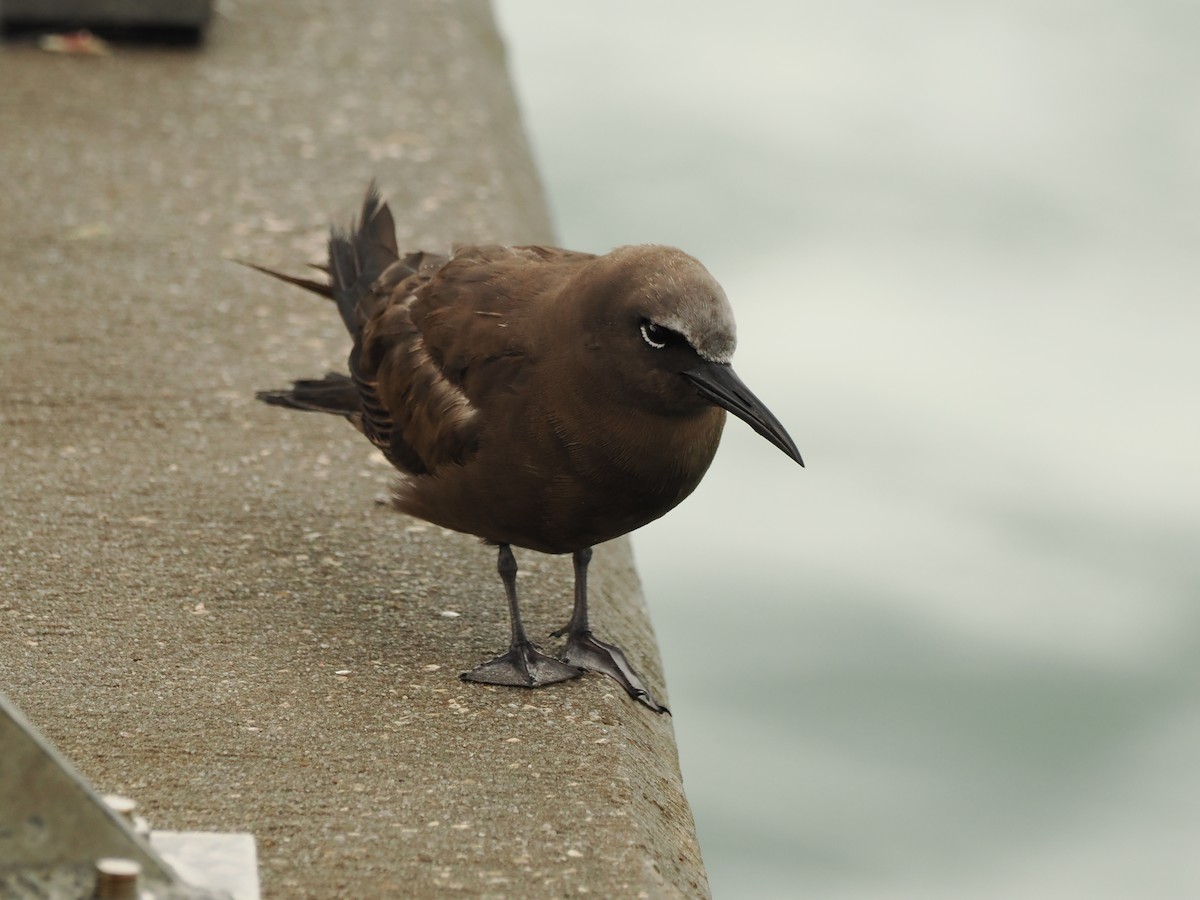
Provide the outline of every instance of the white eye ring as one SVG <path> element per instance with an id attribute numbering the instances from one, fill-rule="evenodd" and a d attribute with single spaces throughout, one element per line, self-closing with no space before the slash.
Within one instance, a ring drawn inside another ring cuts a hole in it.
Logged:
<path id="1" fill-rule="evenodd" d="M 653 348 L 658 349 L 663 349 L 666 345 L 666 339 L 660 342 L 653 339 L 650 335 L 650 329 L 658 330 L 658 326 L 651 322 L 643 322 L 640 327 L 641 334 L 646 343 Z"/>

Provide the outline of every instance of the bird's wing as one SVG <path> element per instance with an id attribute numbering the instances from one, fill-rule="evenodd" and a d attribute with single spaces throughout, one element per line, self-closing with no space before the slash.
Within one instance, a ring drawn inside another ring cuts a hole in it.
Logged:
<path id="1" fill-rule="evenodd" d="M 521 324 L 536 299 L 561 275 L 562 266 L 593 257 L 546 247 L 469 246 L 457 248 L 451 258 L 411 254 L 402 261 L 409 275 L 391 286 L 387 297 L 363 326 L 361 344 L 351 365 L 364 397 L 364 432 L 383 448 L 393 463 L 414 474 L 434 473 L 444 465 L 465 463 L 475 451 L 491 397 L 516 385 L 529 361 L 527 330 Z"/>

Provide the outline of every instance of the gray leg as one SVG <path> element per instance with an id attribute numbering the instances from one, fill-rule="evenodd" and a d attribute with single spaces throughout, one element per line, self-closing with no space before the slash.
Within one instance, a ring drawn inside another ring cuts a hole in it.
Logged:
<path id="1" fill-rule="evenodd" d="M 541 653 L 528 638 L 520 616 L 516 591 L 517 564 L 508 544 L 500 544 L 498 559 L 498 571 L 504 584 L 508 602 L 511 627 L 511 640 L 509 649 L 502 655 L 460 675 L 461 680 L 482 683 L 533 688 L 575 678 L 582 674 L 582 669 Z"/>
<path id="2" fill-rule="evenodd" d="M 555 637 L 565 635 L 569 638 L 561 658 L 571 665 L 607 675 L 615 680 L 636 700 L 658 713 L 669 712 L 667 708 L 656 701 L 628 660 L 620 647 L 595 639 L 589 627 L 587 605 L 587 569 L 592 556 L 591 547 L 574 552 L 575 588 L 574 608 L 571 619 L 565 627 L 553 633 Z"/>

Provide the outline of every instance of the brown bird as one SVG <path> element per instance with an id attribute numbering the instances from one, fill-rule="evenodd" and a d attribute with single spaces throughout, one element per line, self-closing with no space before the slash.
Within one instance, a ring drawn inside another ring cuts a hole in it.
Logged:
<path id="1" fill-rule="evenodd" d="M 506 653 L 460 676 L 467 681 L 532 688 L 577 677 L 585 670 L 606 673 L 652 710 L 664 712 L 619 647 L 594 638 L 588 620 L 586 574 L 593 546 L 632 531 L 671 510 L 695 489 L 716 451 L 728 409 L 802 466 L 801 456 L 785 429 L 734 373 L 729 363 L 735 346 L 734 318 L 724 291 L 698 261 L 675 248 L 627 245 L 602 256 L 543 246 L 460 246 L 449 257 L 420 251 L 399 255 L 391 212 L 372 183 L 358 223 L 347 233 L 335 227 L 329 242 L 328 283 L 251 267 L 334 300 L 353 341 L 348 375 L 335 373 L 256 395 L 266 403 L 345 416 L 402 473 L 393 493 L 397 510 L 479 538 L 499 548 L 498 568 L 508 599 L 512 638 Z M 515 561 L 510 544 L 550 554 L 573 553 L 575 576 L 574 611 L 566 626 L 553 634 L 568 638 L 560 660 L 543 653 L 528 638 L 517 606 Z"/>

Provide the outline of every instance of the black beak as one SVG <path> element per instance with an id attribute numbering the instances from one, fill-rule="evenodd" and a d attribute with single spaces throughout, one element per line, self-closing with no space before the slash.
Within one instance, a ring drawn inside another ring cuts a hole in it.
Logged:
<path id="1" fill-rule="evenodd" d="M 680 373 L 695 385 L 700 395 L 732 413 L 747 423 L 757 432 L 802 466 L 804 462 L 795 444 L 782 425 L 760 400 L 745 385 L 728 364 L 705 362 L 700 365 Z"/>

